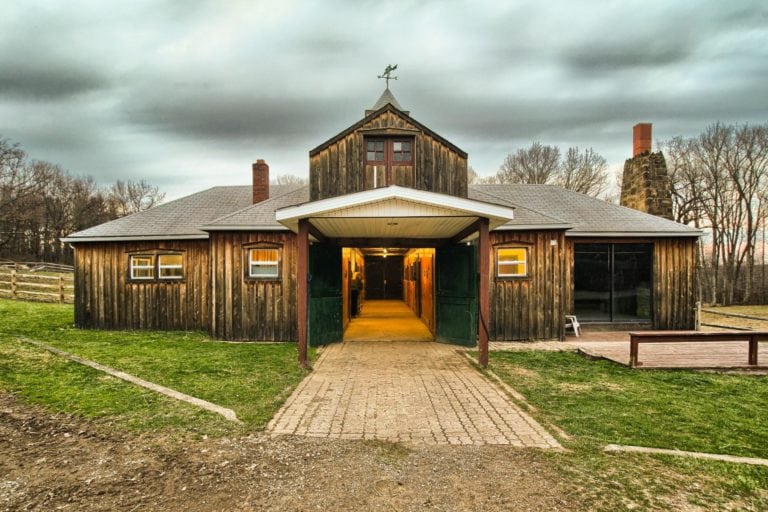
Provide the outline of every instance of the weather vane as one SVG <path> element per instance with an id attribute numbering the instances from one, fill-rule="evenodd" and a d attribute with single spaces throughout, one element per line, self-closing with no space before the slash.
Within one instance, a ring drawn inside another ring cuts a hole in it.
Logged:
<path id="1" fill-rule="evenodd" d="M 385 69 L 385 70 L 383 74 L 378 76 L 379 79 L 384 78 L 386 81 L 386 86 L 388 90 L 389 84 L 389 80 L 396 80 L 399 78 L 391 76 L 391 73 L 397 69 L 397 64 L 393 65 L 389 64 Z"/>

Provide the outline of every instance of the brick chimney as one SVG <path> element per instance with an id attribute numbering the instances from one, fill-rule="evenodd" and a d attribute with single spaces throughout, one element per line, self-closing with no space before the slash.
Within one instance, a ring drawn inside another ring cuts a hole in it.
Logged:
<path id="1" fill-rule="evenodd" d="M 652 123 L 638 123 L 633 128 L 633 158 L 641 154 L 652 151 Z"/>
<path id="2" fill-rule="evenodd" d="M 263 159 L 258 159 L 252 166 L 253 184 L 252 188 L 254 204 L 260 202 L 269 198 L 269 167 Z"/>

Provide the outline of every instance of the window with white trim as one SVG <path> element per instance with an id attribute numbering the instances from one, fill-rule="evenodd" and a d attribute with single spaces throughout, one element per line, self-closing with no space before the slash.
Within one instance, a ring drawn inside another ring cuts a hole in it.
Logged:
<path id="1" fill-rule="evenodd" d="M 507 247 L 497 249 L 497 277 L 527 277 L 527 269 L 528 249 L 524 247 Z"/>
<path id="2" fill-rule="evenodd" d="M 278 248 L 252 248 L 248 250 L 249 260 L 248 276 L 252 278 L 261 279 L 273 279 L 279 277 L 280 252 Z"/>
<path id="3" fill-rule="evenodd" d="M 155 264 L 153 255 L 131 255 L 129 264 L 130 268 L 130 278 L 136 280 L 151 280 L 155 278 Z"/>
<path id="4" fill-rule="evenodd" d="M 158 257 L 158 273 L 159 279 L 183 279 L 183 256 L 180 254 L 160 254 Z"/>

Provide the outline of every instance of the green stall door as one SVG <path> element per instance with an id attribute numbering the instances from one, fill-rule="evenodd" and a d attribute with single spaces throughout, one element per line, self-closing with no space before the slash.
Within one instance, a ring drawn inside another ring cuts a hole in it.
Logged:
<path id="1" fill-rule="evenodd" d="M 452 245 L 438 248 L 436 252 L 436 295 L 435 299 L 436 317 L 436 337 L 438 341 L 467 346 L 476 346 L 478 319 L 478 290 L 476 250 L 474 246 L 460 245 Z"/>
<path id="2" fill-rule="evenodd" d="M 309 267 L 310 279 L 309 288 L 308 341 L 311 346 L 317 346 L 335 342 L 340 342 L 342 338 L 342 247 L 325 244 L 314 244 L 309 247 Z"/>

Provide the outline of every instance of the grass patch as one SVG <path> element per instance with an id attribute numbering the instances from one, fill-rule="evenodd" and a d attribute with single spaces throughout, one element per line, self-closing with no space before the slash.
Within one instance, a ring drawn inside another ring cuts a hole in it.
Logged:
<path id="1" fill-rule="evenodd" d="M 606 361 L 591 361 L 573 353 L 509 352 L 493 354 L 493 369 L 502 378 L 527 397 L 530 402 L 546 411 L 549 419 L 570 433 L 602 443 L 612 443 L 768 458 L 768 416 L 765 412 L 768 401 L 768 379 L 762 377 L 727 375 L 689 371 L 637 371 Z"/>
<path id="2" fill-rule="evenodd" d="M 491 367 L 498 376 L 522 394 L 537 410 L 538 419 L 559 426 L 575 438 L 566 444 L 573 451 L 565 454 L 550 454 L 563 475 L 571 481 L 590 508 L 605 510 L 625 509 L 674 510 L 702 507 L 708 509 L 758 510 L 768 507 L 768 468 L 654 455 L 624 454 L 606 454 L 601 450 L 605 444 L 613 443 L 768 458 L 768 417 L 765 413 L 768 400 L 768 377 L 724 375 L 689 371 L 637 371 L 606 361 L 590 361 L 574 353 L 525 351 L 491 353 Z"/>
<path id="3" fill-rule="evenodd" d="M 298 366 L 296 348 L 294 344 L 228 344 L 213 342 L 206 334 L 193 332 L 80 330 L 73 327 L 73 309 L 71 305 L 46 304 L 18 301 L 0 300 L 0 386 L 57 411 L 74 412 L 90 418 L 100 418 L 141 430 L 170 429 L 214 435 L 236 431 L 262 429 L 305 374 Z M 154 382 L 235 410 L 245 427 L 236 427 L 215 415 L 110 377 L 17 341 L 16 336 L 25 336 Z"/>

